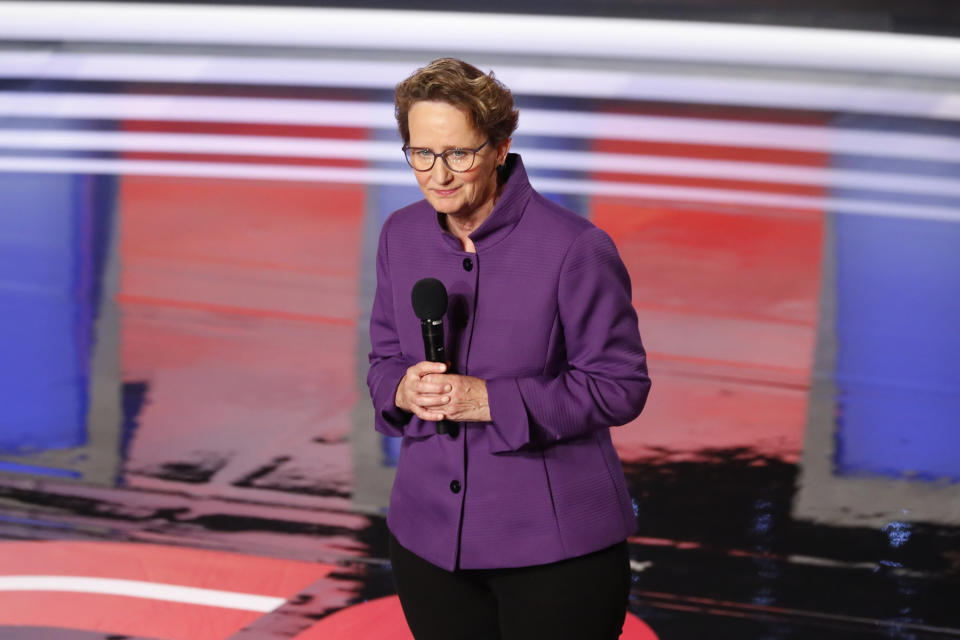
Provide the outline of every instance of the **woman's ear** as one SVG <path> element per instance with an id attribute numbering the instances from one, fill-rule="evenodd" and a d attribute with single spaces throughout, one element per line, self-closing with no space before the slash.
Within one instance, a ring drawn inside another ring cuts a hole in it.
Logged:
<path id="1" fill-rule="evenodd" d="M 504 165 L 512 142 L 512 138 L 508 138 L 508 139 L 498 145 L 497 150 L 497 165 L 502 166 Z"/>

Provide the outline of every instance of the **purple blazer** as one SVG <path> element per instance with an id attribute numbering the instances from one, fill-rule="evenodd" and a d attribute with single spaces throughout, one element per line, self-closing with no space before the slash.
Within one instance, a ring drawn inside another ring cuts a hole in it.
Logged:
<path id="1" fill-rule="evenodd" d="M 369 385 L 376 415 L 375 426 L 380 433 L 403 438 L 387 519 L 388 527 L 404 547 L 446 570 L 526 566 L 551 562 L 592 552 L 622 541 L 635 531 L 635 515 L 608 427 L 627 424 L 643 410 L 650 384 L 627 272 L 609 235 L 585 219 L 534 192 L 518 155 L 510 154 L 507 165 L 510 175 L 489 218 L 471 234 L 477 253 L 464 253 L 458 240 L 439 225 L 437 212 L 424 200 L 394 212 L 383 225 L 377 255 L 377 288 L 372 311 Z M 407 368 L 425 358 L 421 329 L 411 305 L 411 287 L 424 276 L 443 281 L 450 295 L 445 324 L 446 349 L 454 371 L 486 379 L 492 422 L 463 423 L 457 436 L 437 435 L 435 422 L 426 422 L 395 406 L 395 391 Z"/>

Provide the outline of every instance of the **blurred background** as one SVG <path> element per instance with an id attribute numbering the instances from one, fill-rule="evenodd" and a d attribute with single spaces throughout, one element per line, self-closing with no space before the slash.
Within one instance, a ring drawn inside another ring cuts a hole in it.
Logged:
<path id="1" fill-rule="evenodd" d="M 388 213 L 422 197 L 402 155 L 392 107 L 393 85 L 433 58 L 453 55 L 490 70 L 513 91 L 522 115 L 514 143 L 540 192 L 595 222 L 613 237 L 628 268 L 655 387 L 639 419 L 613 432 L 637 512 L 630 613 L 650 627 L 632 638 L 960 638 L 960 187 L 960 5 L 950 1 L 706 2 L 492 0 L 464 11 L 430 0 L 332 6 L 310 3 L 0 2 L 0 595 L 0 638 L 385 638 L 383 614 L 364 606 L 392 601 L 384 517 L 400 442 L 375 433 L 365 382 L 376 235 Z M 174 597 L 155 585 L 192 589 Z"/>

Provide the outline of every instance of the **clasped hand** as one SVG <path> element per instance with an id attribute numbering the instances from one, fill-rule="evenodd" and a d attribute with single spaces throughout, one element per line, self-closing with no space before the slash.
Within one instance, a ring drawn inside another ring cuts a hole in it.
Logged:
<path id="1" fill-rule="evenodd" d="M 480 422 L 491 420 L 489 409 L 486 382 L 482 379 L 470 376 L 445 373 L 447 368 L 446 364 L 423 361 L 408 368 L 396 391 L 395 403 L 398 408 L 408 411 L 427 421 L 436 421 L 443 420 Z"/>

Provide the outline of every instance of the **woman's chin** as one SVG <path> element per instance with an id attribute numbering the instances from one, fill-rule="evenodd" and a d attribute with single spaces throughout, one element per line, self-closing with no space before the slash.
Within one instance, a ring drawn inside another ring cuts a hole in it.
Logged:
<path id="1" fill-rule="evenodd" d="M 455 202 L 445 199 L 431 199 L 430 201 L 432 206 L 437 212 L 453 216 L 456 216 L 462 212 L 463 207 L 462 203 Z"/>

